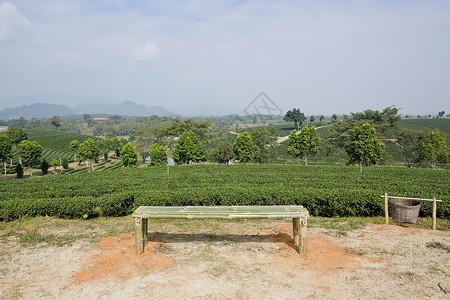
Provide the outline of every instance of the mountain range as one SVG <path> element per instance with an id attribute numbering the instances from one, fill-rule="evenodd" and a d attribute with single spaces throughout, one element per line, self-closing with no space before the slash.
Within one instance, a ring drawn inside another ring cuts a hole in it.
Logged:
<path id="1" fill-rule="evenodd" d="M 26 119 L 39 118 L 49 118 L 56 115 L 63 117 L 64 116 L 82 114 L 109 114 L 116 115 L 139 116 L 148 116 L 152 115 L 167 116 L 175 115 L 174 113 L 163 107 L 157 106 L 148 107 L 128 100 L 127 102 L 116 104 L 85 103 L 74 105 L 52 104 L 44 103 L 35 103 L 28 105 L 23 105 L 19 107 L 11 108 L 5 108 L 0 111 L 0 119 L 3 120 L 17 119 L 22 117 Z"/>

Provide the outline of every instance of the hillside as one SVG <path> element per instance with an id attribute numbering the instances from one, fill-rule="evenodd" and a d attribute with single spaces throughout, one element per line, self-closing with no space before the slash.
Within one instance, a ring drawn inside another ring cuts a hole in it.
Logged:
<path id="1" fill-rule="evenodd" d="M 67 132 L 54 130 L 26 130 L 27 136 L 30 141 L 36 140 L 44 149 L 40 160 L 44 159 L 48 162 L 54 159 L 65 158 L 69 161 L 73 161 L 73 152 L 69 149 L 69 145 L 72 140 L 77 140 L 81 143 L 85 141 L 90 138 L 96 141 L 101 141 L 101 138 Z M 13 163 L 14 165 L 18 163 L 17 152 L 15 148 L 13 148 Z"/>
<path id="2" fill-rule="evenodd" d="M 62 131 L 52 130 L 40 130 L 35 129 L 31 130 L 26 130 L 27 135 L 29 140 L 35 140 L 45 149 L 53 149 L 63 151 L 70 151 L 69 147 L 70 141 L 77 140 L 81 143 L 89 139 L 96 141 L 101 141 L 102 139 L 98 137 L 94 137 L 86 135 Z"/>
<path id="3" fill-rule="evenodd" d="M 30 105 L 24 105 L 20 107 L 12 108 L 6 108 L 0 111 L 0 120 L 18 119 L 22 117 L 26 119 L 39 118 L 50 118 L 55 115 L 68 115 L 73 114 L 73 111 L 65 105 L 52 104 L 42 103 L 35 103 Z"/>
<path id="4" fill-rule="evenodd" d="M 437 129 L 446 134 L 446 135 L 450 135 L 450 119 L 402 119 L 399 121 L 399 125 L 405 128 L 411 129 L 414 130 L 430 130 Z"/>

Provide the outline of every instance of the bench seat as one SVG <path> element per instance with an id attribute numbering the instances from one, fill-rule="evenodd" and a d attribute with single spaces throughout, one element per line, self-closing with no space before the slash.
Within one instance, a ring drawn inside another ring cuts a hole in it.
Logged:
<path id="1" fill-rule="evenodd" d="M 148 237 L 147 229 L 148 219 L 156 218 L 163 219 L 244 219 L 256 218 L 260 219 L 283 218 L 293 218 L 294 247 L 298 247 L 299 253 L 304 253 L 306 249 L 306 233 L 307 219 L 309 215 L 308 211 L 302 206 L 298 205 L 290 205 L 288 206 L 141 206 L 134 212 L 132 216 L 135 220 L 136 242 L 136 250 L 137 254 L 143 253 Z"/>

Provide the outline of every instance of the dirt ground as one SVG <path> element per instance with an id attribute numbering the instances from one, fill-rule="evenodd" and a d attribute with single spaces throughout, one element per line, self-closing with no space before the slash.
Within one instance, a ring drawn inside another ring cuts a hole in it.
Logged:
<path id="1" fill-rule="evenodd" d="M 292 246 L 292 224 L 286 220 L 253 222 L 203 221 L 182 221 L 168 220 L 149 225 L 150 239 L 144 254 L 136 257 L 134 246 L 134 236 L 130 228 L 121 233 L 105 237 L 94 243 L 86 239 L 77 239 L 69 243 L 39 243 L 33 246 L 24 246 L 19 237 L 20 233 L 4 235 L 0 240 L 0 299 L 27 299 L 32 298 L 55 299 L 263 299 L 400 299 L 414 298 L 450 299 L 450 232 L 425 230 L 395 226 L 369 224 L 359 229 L 342 232 L 332 229 L 308 228 L 307 251 L 306 255 L 299 255 Z M 61 229 L 47 228 L 48 231 Z"/>

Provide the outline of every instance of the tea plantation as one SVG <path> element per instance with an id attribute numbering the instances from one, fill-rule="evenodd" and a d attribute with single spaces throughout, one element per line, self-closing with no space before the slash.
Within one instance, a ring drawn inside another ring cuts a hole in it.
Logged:
<path id="1" fill-rule="evenodd" d="M 361 174 L 358 167 L 312 165 L 308 166 L 290 165 L 264 165 L 242 164 L 240 165 L 205 165 L 162 167 L 153 167 L 134 169 L 122 169 L 44 177 L 37 177 L 24 180 L 0 180 L 0 220 L 11 220 L 26 216 L 48 215 L 69 218 L 89 218 L 99 216 L 116 216 L 128 214 L 140 205 L 281 205 L 300 204 L 308 208 L 312 215 L 328 217 L 335 216 L 375 216 L 383 214 L 383 201 L 381 197 L 386 191 L 389 195 L 428 198 L 436 197 L 445 201 L 438 205 L 438 218 L 450 218 L 450 170 L 410 169 L 399 167 L 366 167 Z M 421 216 L 431 216 L 431 203 L 422 203 Z"/>

